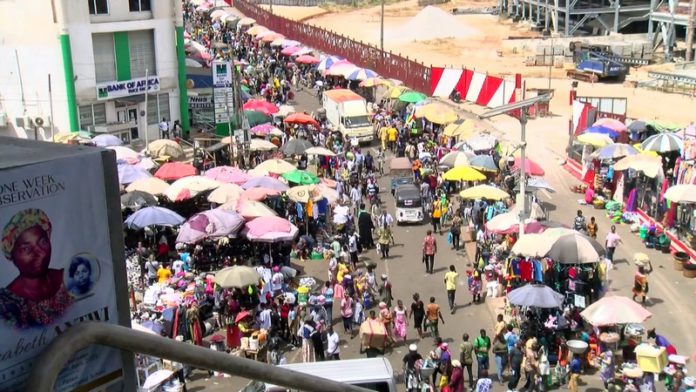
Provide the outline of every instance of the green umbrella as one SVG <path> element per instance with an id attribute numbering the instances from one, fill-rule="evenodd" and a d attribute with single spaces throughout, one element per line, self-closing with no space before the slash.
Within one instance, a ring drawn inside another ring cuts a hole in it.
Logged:
<path id="1" fill-rule="evenodd" d="M 416 103 L 422 101 L 426 99 L 426 96 L 422 94 L 415 91 L 407 91 L 405 92 L 399 96 L 399 100 L 403 102 L 412 103 Z"/>
<path id="2" fill-rule="evenodd" d="M 261 112 L 245 110 L 244 112 L 248 120 L 251 127 L 262 124 L 267 123 L 272 121 L 272 117 L 265 114 Z"/>
<path id="3" fill-rule="evenodd" d="M 320 182 L 317 176 L 314 175 L 303 170 L 295 170 L 282 174 L 282 177 L 290 182 L 295 183 L 301 185 L 306 185 L 317 184 Z"/>

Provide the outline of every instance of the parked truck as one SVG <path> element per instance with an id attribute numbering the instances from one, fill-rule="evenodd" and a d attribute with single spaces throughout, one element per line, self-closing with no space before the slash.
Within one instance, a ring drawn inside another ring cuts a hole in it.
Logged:
<path id="1" fill-rule="evenodd" d="M 355 137 L 360 142 L 369 142 L 373 140 L 374 136 L 374 130 L 369 118 L 366 100 L 355 92 L 345 89 L 334 89 L 325 91 L 322 98 L 322 105 L 328 122 L 338 131 L 346 137 L 351 138 Z"/>

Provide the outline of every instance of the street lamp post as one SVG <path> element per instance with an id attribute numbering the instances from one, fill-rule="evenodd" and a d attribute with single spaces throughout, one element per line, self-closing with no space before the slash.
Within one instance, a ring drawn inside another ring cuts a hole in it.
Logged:
<path id="1" fill-rule="evenodd" d="M 490 118 L 513 111 L 520 110 L 519 120 L 521 129 L 520 142 L 520 172 L 519 176 L 520 184 L 520 188 L 517 203 L 519 210 L 519 236 L 524 235 L 524 223 L 527 216 L 526 193 L 526 125 L 528 120 L 527 113 L 527 108 L 537 103 L 550 101 L 552 96 L 550 92 L 549 93 L 506 105 L 501 106 L 479 115 L 479 118 L 484 119 Z"/>
<path id="2" fill-rule="evenodd" d="M 384 52 L 384 22 L 385 4 L 385 0 L 381 0 L 381 4 L 380 25 L 380 48 L 381 52 Z"/>

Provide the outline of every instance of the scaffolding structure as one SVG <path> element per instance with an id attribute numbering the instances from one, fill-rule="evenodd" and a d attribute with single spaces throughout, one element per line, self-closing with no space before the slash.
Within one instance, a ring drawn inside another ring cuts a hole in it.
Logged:
<path id="1" fill-rule="evenodd" d="M 498 0 L 501 11 L 514 18 L 529 21 L 535 28 L 566 37 L 580 35 L 580 33 L 592 35 L 606 35 L 610 33 L 618 33 L 633 22 L 648 21 L 656 0 Z"/>
<path id="2" fill-rule="evenodd" d="M 677 26 L 686 28 L 686 34 L 693 34 L 693 30 L 690 31 L 689 24 L 693 25 L 693 15 L 690 21 L 690 12 L 693 6 L 686 2 L 680 2 L 676 0 L 662 0 L 654 9 L 650 16 L 650 25 L 651 29 L 654 23 L 656 26 L 655 46 L 662 45 L 664 49 L 665 60 L 671 61 L 673 59 L 677 41 Z M 686 38 L 687 45 L 692 43 Z M 687 62 L 693 59 L 686 59 Z M 691 52 L 687 50 L 687 54 Z"/>

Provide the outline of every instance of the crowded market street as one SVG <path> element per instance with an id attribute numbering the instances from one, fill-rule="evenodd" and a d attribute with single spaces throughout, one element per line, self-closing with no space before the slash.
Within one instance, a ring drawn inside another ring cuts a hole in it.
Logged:
<path id="1" fill-rule="evenodd" d="M 380 260 L 376 250 L 365 251 L 360 257 L 361 261 L 377 261 L 377 274 L 386 273 L 393 285 L 393 297 L 410 304 L 412 294 L 418 292 L 421 298 L 435 297 L 441 306 L 446 306 L 447 298 L 442 280 L 448 266 L 453 263 L 460 272 L 472 267 L 469 256 L 463 251 L 456 252 L 447 245 L 446 235 L 436 237 L 439 245 L 434 275 L 425 274 L 420 256 L 423 237 L 430 225 L 426 222 L 422 224 L 398 226 L 394 228 L 395 245 L 388 260 Z M 651 294 L 647 307 L 654 315 L 646 323 L 646 327 L 653 328 L 667 336 L 675 347 L 689 349 L 696 347 L 696 339 L 690 331 L 696 320 L 689 298 L 694 296 L 694 285 L 670 268 L 671 256 L 650 251 L 656 271 L 651 276 Z M 601 214 L 594 214 L 592 206 L 577 206 L 578 195 L 570 192 L 569 187 L 579 181 L 560 166 L 562 146 L 567 142 L 555 132 L 538 134 L 532 122 L 529 128 L 528 151 L 546 170 L 546 178 L 557 193 L 542 192 L 542 200 L 551 220 L 563 222 L 570 226 L 579 207 L 589 217 L 596 216 L 599 227 L 598 238 L 604 238 L 609 231 L 611 222 Z M 487 299 L 484 304 L 471 304 L 472 296 L 467 290 L 466 279 L 462 274 L 458 280 L 455 315 L 444 313 L 445 323 L 440 326 L 440 335 L 455 348 L 455 355 L 459 354 L 458 348 L 463 332 L 476 337 L 480 328 L 492 330 L 496 315 L 502 312 L 500 298 L 494 302 Z M 631 261 L 633 253 L 645 251 L 642 242 L 623 225 L 617 231 L 625 242 L 616 252 L 615 261 L 616 269 L 611 272 L 609 293 L 630 296 L 635 267 Z M 201 386 L 207 391 L 235 390 L 249 382 L 237 377 L 224 378 L 216 377 L 209 378 L 206 372 L 198 371 L 193 378 L 192 387 Z M 513 142 L 519 138 L 519 126 L 513 118 L 502 121 L 505 131 L 493 129 L 499 125 L 492 123 L 486 124 L 503 139 Z M 363 358 L 357 341 L 341 336 L 341 359 Z M 296 95 L 297 109 L 309 112 L 317 110 L 316 96 L 301 92 Z M 402 372 L 402 358 L 407 352 L 407 345 L 401 345 L 386 354 L 397 374 Z M 433 338 L 420 339 L 410 322 L 407 343 L 415 342 L 422 353 L 432 350 Z M 390 213 L 394 213 L 394 200 L 388 193 L 390 177 L 386 176 L 379 181 L 383 197 Z M 601 381 L 596 375 L 582 377 L 584 391 L 602 391 Z M 317 276 L 324 273 L 325 267 L 322 262 L 308 261 L 303 264 L 306 274 Z M 285 353 L 289 363 L 301 362 L 301 349 Z M 556 142 L 555 146 L 538 142 L 542 140 Z M 498 385 L 494 385 L 494 391 L 508 390 Z M 362 150 L 374 149 L 375 144 Z"/>

